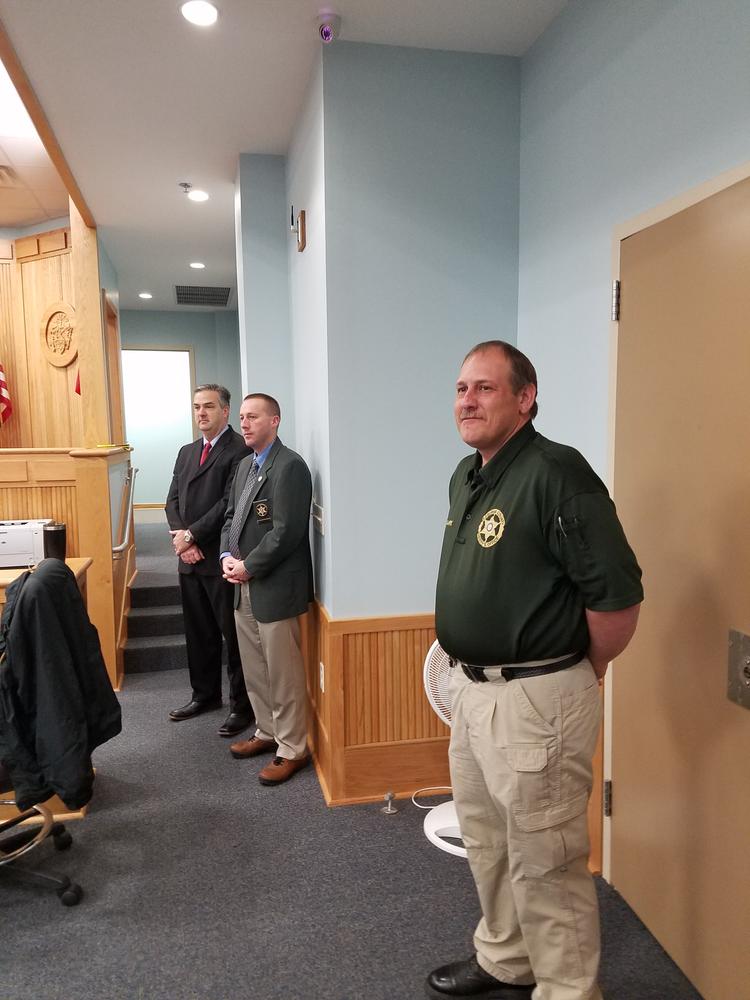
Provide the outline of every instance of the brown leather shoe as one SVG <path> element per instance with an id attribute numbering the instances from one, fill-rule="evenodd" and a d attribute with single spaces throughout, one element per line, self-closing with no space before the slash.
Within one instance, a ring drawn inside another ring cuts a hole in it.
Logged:
<path id="1" fill-rule="evenodd" d="M 280 784 L 288 780 L 298 771 L 307 766 L 310 762 L 310 755 L 304 757 L 295 759 L 287 759 L 278 756 L 259 773 L 259 780 L 261 784 L 271 786 Z"/>
<path id="2" fill-rule="evenodd" d="M 238 741 L 230 745 L 230 751 L 233 757 L 240 759 L 249 758 L 267 752 L 274 751 L 278 748 L 276 742 L 272 740 L 265 740 L 254 736 L 247 740 Z"/>

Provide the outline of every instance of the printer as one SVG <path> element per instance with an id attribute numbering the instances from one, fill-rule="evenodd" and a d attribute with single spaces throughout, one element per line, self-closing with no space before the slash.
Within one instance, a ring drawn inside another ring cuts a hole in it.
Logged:
<path id="1" fill-rule="evenodd" d="M 44 527 L 55 522 L 51 519 L 26 519 L 0 521 L 0 568 L 25 567 L 36 564 L 44 558 Z"/>

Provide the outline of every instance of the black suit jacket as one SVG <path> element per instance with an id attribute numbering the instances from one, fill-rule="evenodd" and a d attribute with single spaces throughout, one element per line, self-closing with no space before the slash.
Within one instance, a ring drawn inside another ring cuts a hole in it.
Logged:
<path id="1" fill-rule="evenodd" d="M 219 541 L 230 490 L 236 469 L 243 458 L 254 453 L 245 444 L 242 436 L 232 430 L 231 426 L 219 439 L 202 466 L 200 460 L 204 442 L 202 437 L 180 449 L 175 465 L 172 481 L 166 502 L 166 516 L 171 529 L 189 529 L 205 558 L 195 564 L 189 565 L 180 560 L 178 564 L 180 573 L 197 573 L 207 575 L 221 575 L 220 552 Z"/>
<path id="2" fill-rule="evenodd" d="M 94 777 L 90 758 L 94 749 L 121 732 L 120 706 L 107 675 L 96 628 L 91 624 L 72 571 L 61 560 L 49 558 L 40 562 L 33 573 L 25 572 L 7 588 L 0 639 L 0 652 L 7 655 L 0 674 L 0 757 L 10 772 L 20 810 L 42 801 L 55 791 L 71 809 L 79 809 L 91 799 Z"/>
<path id="3" fill-rule="evenodd" d="M 267 623 L 294 617 L 305 612 L 313 596 L 312 564 L 309 540 L 309 522 L 312 494 L 311 475 L 302 457 L 287 447 L 277 438 L 262 467 L 248 506 L 239 541 L 240 553 L 250 577 L 250 598 L 257 621 Z M 236 507 L 252 465 L 251 457 L 243 460 L 238 469 L 231 491 L 221 538 L 221 551 L 229 551 L 229 530 Z M 239 604 L 240 591 L 236 586 L 235 607 Z"/>

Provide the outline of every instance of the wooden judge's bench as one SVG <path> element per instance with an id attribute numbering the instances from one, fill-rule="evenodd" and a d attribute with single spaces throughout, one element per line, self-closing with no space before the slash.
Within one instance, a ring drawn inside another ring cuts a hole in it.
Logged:
<path id="1" fill-rule="evenodd" d="M 112 686 L 119 687 L 123 677 L 123 649 L 127 636 L 128 584 L 133 575 L 135 554 L 131 512 L 133 479 L 129 448 L 124 444 L 119 332 L 116 307 L 101 288 L 96 230 L 86 223 L 71 200 L 69 227 L 0 242 L 0 355 L 13 408 L 0 425 L 0 520 L 53 519 L 66 525 L 66 559 L 78 569 L 80 584 L 86 588 L 89 617 L 97 629 Z M 9 571 L 0 571 L 0 591 Z"/>

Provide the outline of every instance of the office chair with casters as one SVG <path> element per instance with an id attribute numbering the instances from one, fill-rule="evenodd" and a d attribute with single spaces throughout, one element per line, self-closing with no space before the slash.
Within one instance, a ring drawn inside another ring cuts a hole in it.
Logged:
<path id="1" fill-rule="evenodd" d="M 96 629 L 90 620 L 74 575 L 62 560 L 47 557 L 33 571 L 23 573 L 8 586 L 0 624 L 0 758 L 5 774 L 0 773 L 0 793 L 13 790 L 19 815 L 0 823 L 0 869 L 54 889 L 65 906 L 77 905 L 83 890 L 67 878 L 30 871 L 17 860 L 50 837 L 58 851 L 69 847 L 72 838 L 60 824 L 55 824 L 46 803 L 55 794 L 70 811 L 82 809 L 92 798 L 95 775 L 91 758 L 94 750 L 121 731 L 121 710 L 107 673 Z M 20 826 L 27 819 L 35 821 L 4 838 L 2 834 Z"/>
<path id="2" fill-rule="evenodd" d="M 0 876 L 11 875 L 20 881 L 41 886 L 56 892 L 64 906 L 73 906 L 78 904 L 83 895 L 81 887 L 64 875 L 44 873 L 15 862 L 35 849 L 51 837 L 56 851 L 65 851 L 72 845 L 72 836 L 61 823 L 55 822 L 49 809 L 44 804 L 36 804 L 5 820 L 0 820 Z M 14 800 L 1 797 L 11 791 L 10 775 L 4 765 L 0 761 L 0 806 L 14 805 Z M 42 822 L 26 826 L 15 833 L 9 832 L 31 819 L 38 819 Z"/>

